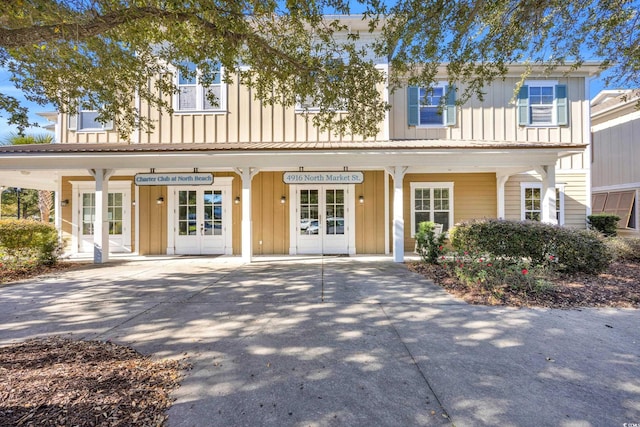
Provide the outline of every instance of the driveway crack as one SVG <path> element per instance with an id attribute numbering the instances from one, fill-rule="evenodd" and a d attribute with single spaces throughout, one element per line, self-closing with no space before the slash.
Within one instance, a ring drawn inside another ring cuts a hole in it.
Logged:
<path id="1" fill-rule="evenodd" d="M 382 304 L 379 304 L 380 309 L 384 315 L 393 331 L 409 356 L 412 362 L 423 379 L 429 390 L 433 395 L 444 416 L 453 423 L 453 421 L 450 416 L 430 382 L 425 373 L 421 368 L 414 356 L 411 352 L 408 346 L 404 340 L 395 326 L 391 318 L 387 313 L 384 308 Z"/>

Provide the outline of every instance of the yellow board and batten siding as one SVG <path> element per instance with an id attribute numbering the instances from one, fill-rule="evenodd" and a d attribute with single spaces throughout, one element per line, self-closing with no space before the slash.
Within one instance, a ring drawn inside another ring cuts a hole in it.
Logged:
<path id="1" fill-rule="evenodd" d="M 306 142 L 329 141 L 361 141 L 362 137 L 355 135 L 336 135 L 330 131 L 319 131 L 313 124 L 313 113 L 306 115 L 292 107 L 284 107 L 280 105 L 267 105 L 255 98 L 255 93 L 250 88 L 237 84 L 237 77 L 232 84 L 224 85 L 222 90 L 226 91 L 226 109 L 219 111 L 176 112 L 172 115 L 152 109 L 144 104 L 141 109 L 153 119 L 155 128 L 149 132 L 136 131 L 137 135 L 130 140 L 142 143 L 225 143 L 254 142 Z M 379 133 L 374 139 L 383 139 L 383 123 Z"/>

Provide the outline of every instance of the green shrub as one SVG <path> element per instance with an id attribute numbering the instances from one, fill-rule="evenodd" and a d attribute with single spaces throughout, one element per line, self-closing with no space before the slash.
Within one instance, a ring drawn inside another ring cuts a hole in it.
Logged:
<path id="1" fill-rule="evenodd" d="M 438 262 L 438 258 L 444 253 L 444 241 L 446 237 L 444 233 L 436 235 L 435 231 L 436 223 L 429 221 L 424 222 L 420 222 L 418 226 L 418 230 L 415 235 L 417 246 L 417 251 L 424 262 L 434 264 Z"/>
<path id="2" fill-rule="evenodd" d="M 452 261 L 447 261 L 448 265 L 452 268 L 457 278 L 463 283 L 470 287 L 479 287 L 491 292 L 496 298 L 501 298 L 507 289 L 517 293 L 528 294 L 539 294 L 547 292 L 555 287 L 548 279 L 549 275 L 548 266 L 531 266 L 527 261 L 520 259 L 511 259 L 487 257 L 480 257 L 469 253 L 465 255 L 458 254 Z"/>
<path id="3" fill-rule="evenodd" d="M 640 262 L 640 238 L 634 237 L 613 237 L 606 240 L 606 244 L 609 250 L 613 255 L 614 258 L 619 260 Z"/>
<path id="4" fill-rule="evenodd" d="M 596 273 L 602 271 L 609 265 L 611 258 L 602 238 L 597 232 L 586 230 L 577 230 L 531 221 L 513 221 L 489 219 L 485 220 L 477 220 L 460 224 L 450 231 L 450 237 L 453 247 L 457 250 L 491 255 L 493 257 L 517 261 L 521 259 L 529 261 L 532 266 L 548 266 L 552 269 L 572 273 L 580 271 L 590 273 Z"/>
<path id="5" fill-rule="evenodd" d="M 590 215 L 586 218 L 588 218 L 589 227 L 600 232 L 606 236 L 616 236 L 617 232 L 617 225 L 620 217 L 613 214 L 601 213 L 599 214 Z"/>
<path id="6" fill-rule="evenodd" d="M 49 265 L 56 263 L 61 250 L 60 240 L 57 232 L 54 226 L 41 222 L 29 220 L 18 220 L 10 219 L 0 221 L 0 246 L 8 256 L 17 260 L 34 258 L 40 263 Z"/>

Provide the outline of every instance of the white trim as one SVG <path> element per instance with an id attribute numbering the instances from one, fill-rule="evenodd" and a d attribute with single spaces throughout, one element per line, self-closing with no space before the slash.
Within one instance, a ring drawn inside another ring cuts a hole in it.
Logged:
<path id="1" fill-rule="evenodd" d="M 410 234 L 412 238 L 414 238 L 416 225 L 415 220 L 415 189 L 420 188 L 427 188 L 431 190 L 435 188 L 445 188 L 449 190 L 449 207 L 448 211 L 449 221 L 449 228 L 453 227 L 454 209 L 454 182 L 410 182 L 410 217 L 411 230 Z M 435 222 L 434 215 L 431 215 L 431 221 Z M 431 213 L 434 211 L 432 204 Z M 430 199 L 433 203 L 433 198 Z"/>
<path id="2" fill-rule="evenodd" d="M 556 200 L 559 200 L 560 209 L 556 216 L 558 220 L 558 225 L 565 225 L 565 184 L 560 184 L 556 183 L 556 187 L 557 193 Z"/>
<path id="3" fill-rule="evenodd" d="M 140 205 L 139 187 L 134 185 L 134 198 L 136 204 L 134 209 L 132 202 L 132 208 L 135 212 L 134 222 L 135 224 L 135 232 L 134 236 L 135 248 L 135 252 L 133 253 L 140 254 L 140 210 L 139 203 Z"/>
<path id="4" fill-rule="evenodd" d="M 560 169 L 556 168 L 556 175 L 562 175 L 581 174 L 585 174 L 585 175 L 589 173 L 589 169 Z"/>
<path id="5" fill-rule="evenodd" d="M 418 123 L 415 127 L 419 129 L 425 129 L 434 128 L 438 129 L 450 127 L 446 125 L 447 121 L 447 108 L 443 108 L 441 112 L 442 122 L 441 124 L 420 124 L 420 108 L 423 107 L 420 102 L 420 90 L 425 88 L 425 92 L 429 88 L 421 86 L 417 86 L 418 90 Z M 449 84 L 445 81 L 436 81 L 430 89 L 442 88 L 442 92 L 441 101 L 438 107 L 443 107 L 442 99 L 444 99 L 444 105 L 446 106 L 447 93 L 446 89 Z M 433 107 L 433 105 L 425 105 L 424 107 Z"/>
<path id="6" fill-rule="evenodd" d="M 176 235 L 177 231 L 176 222 L 176 195 L 179 190 L 191 190 L 195 191 L 202 190 L 223 190 L 222 208 L 224 213 L 223 218 L 224 240 L 224 255 L 233 255 L 233 217 L 233 209 L 232 182 L 235 177 L 216 177 L 213 184 L 205 187 L 201 186 L 177 186 L 167 187 L 167 243 L 166 254 L 171 255 L 176 254 Z"/>
<path id="7" fill-rule="evenodd" d="M 590 97 L 590 83 L 595 78 L 585 78 L 585 100 L 583 100 L 583 131 L 583 142 L 586 142 L 587 146 L 582 155 L 583 164 L 588 166 L 586 170 L 584 183 L 585 187 L 585 200 L 586 204 L 585 215 L 585 226 L 587 221 L 587 216 L 591 215 L 592 211 L 592 188 L 591 190 L 592 182 L 592 154 L 593 144 L 591 128 L 591 110 L 590 103 L 587 101 Z"/>
<path id="8" fill-rule="evenodd" d="M 389 180 L 390 176 L 389 172 L 385 168 L 384 175 L 384 228 L 385 232 L 384 237 L 384 242 L 385 246 L 384 251 L 385 256 L 390 254 L 390 226 L 389 228 L 390 220 L 390 216 L 389 199 L 390 195 Z"/>
<path id="9" fill-rule="evenodd" d="M 526 80 L 523 84 L 523 86 L 527 86 L 527 94 L 529 114 L 529 123 L 520 127 L 531 128 L 538 128 L 559 127 L 558 122 L 557 112 L 556 89 L 558 82 L 557 80 Z M 545 123 L 532 123 L 531 102 L 531 98 L 530 91 L 531 87 L 551 87 L 553 91 L 553 100 L 551 105 L 552 111 L 551 122 Z"/>
<path id="10" fill-rule="evenodd" d="M 177 67 L 170 65 L 169 68 L 174 75 L 173 80 L 177 91 L 173 95 L 172 99 L 173 115 L 205 114 L 228 114 L 227 104 L 228 94 L 228 85 L 224 79 L 224 69 L 221 65 L 219 71 L 220 83 L 213 84 L 207 87 L 211 87 L 220 86 L 220 96 L 218 100 L 218 106 L 210 109 L 204 109 L 205 95 L 205 88 L 200 82 L 200 72 L 196 67 L 196 81 L 195 85 L 196 89 L 196 108 L 192 109 L 180 109 L 179 98 L 180 94 L 179 71 Z"/>
<path id="11" fill-rule="evenodd" d="M 521 216 L 521 220 L 525 220 L 525 189 L 540 189 L 540 221 L 542 220 L 543 208 L 543 202 L 542 198 L 543 198 L 542 190 L 543 186 L 541 182 L 521 182 L 520 184 L 521 188 L 520 207 Z"/>
<path id="12" fill-rule="evenodd" d="M 623 190 L 636 189 L 640 188 L 640 182 L 633 182 L 635 183 L 630 183 L 615 185 L 605 186 L 593 187 L 593 192 L 610 192 L 618 190 Z"/>
<path id="13" fill-rule="evenodd" d="M 81 224 L 80 217 L 80 209 L 82 208 L 81 193 L 91 192 L 95 192 L 96 186 L 94 179 L 89 181 L 68 181 L 72 186 L 72 196 L 70 206 L 72 210 L 72 225 L 71 253 L 75 254 L 80 253 L 80 228 Z M 132 181 L 128 180 L 110 180 L 108 184 L 108 193 L 122 192 L 126 195 L 123 198 L 123 221 L 126 216 L 126 221 L 127 231 L 123 233 L 123 246 L 126 251 L 131 252 L 131 191 Z M 136 221 L 136 239 L 138 239 L 139 225 Z M 136 246 L 136 251 L 138 250 L 138 246 Z M 138 209 L 135 210 L 137 215 Z"/>
<path id="14" fill-rule="evenodd" d="M 300 221 L 299 212 L 299 190 L 309 189 L 318 190 L 318 206 L 321 210 L 319 213 L 322 221 L 326 221 L 325 215 L 326 203 L 324 192 L 331 189 L 339 189 L 344 190 L 344 200 L 346 232 L 346 254 L 351 255 L 356 255 L 356 205 L 355 198 L 356 196 L 354 184 L 308 184 L 304 185 L 289 185 L 289 210 L 290 240 L 289 255 L 295 255 L 303 253 L 310 254 L 314 252 L 300 251 L 300 244 L 298 240 L 301 235 L 299 228 Z M 319 254 L 323 254 L 325 250 L 323 239 L 327 236 L 321 233 L 318 237 L 320 240 L 321 246 Z M 321 226 L 320 233 L 325 229 Z M 335 253 L 330 250 L 326 253 Z"/>
<path id="15" fill-rule="evenodd" d="M 623 116 L 608 120 L 605 122 L 595 125 L 591 127 L 591 131 L 596 132 L 600 131 L 623 124 L 639 119 L 640 119 L 640 111 L 634 111 L 634 112 L 627 114 Z"/>

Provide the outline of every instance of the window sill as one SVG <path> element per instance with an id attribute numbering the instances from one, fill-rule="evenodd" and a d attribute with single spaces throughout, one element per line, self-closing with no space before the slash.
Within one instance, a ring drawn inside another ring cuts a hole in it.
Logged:
<path id="1" fill-rule="evenodd" d="M 227 109 L 222 109 L 220 110 L 174 110 L 173 115 L 186 115 L 197 114 L 204 115 L 202 114 L 218 115 L 227 114 L 229 113 Z"/>

